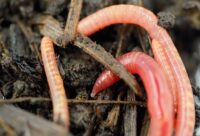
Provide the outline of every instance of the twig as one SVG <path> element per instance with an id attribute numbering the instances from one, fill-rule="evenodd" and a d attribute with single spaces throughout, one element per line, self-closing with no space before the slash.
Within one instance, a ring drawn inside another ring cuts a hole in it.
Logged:
<path id="1" fill-rule="evenodd" d="M 73 41 L 75 38 L 77 31 L 77 27 L 80 16 L 80 13 L 82 8 L 82 4 L 83 0 L 71 0 L 70 7 L 67 20 L 66 23 L 65 29 L 64 32 L 66 34 L 68 34 L 66 35 L 70 37 L 67 39 L 71 41 L 65 41 L 66 43 L 64 44 L 65 46 L 67 42 L 69 42 Z"/>
<path id="2" fill-rule="evenodd" d="M 142 107 L 146 107 L 146 103 L 145 102 L 135 101 L 124 101 L 116 100 L 118 101 L 112 100 L 80 100 L 72 99 L 68 99 L 68 103 L 71 104 L 116 104 L 133 105 L 138 105 Z M 14 103 L 29 102 L 50 102 L 51 100 L 50 98 L 38 97 L 20 97 L 22 98 L 18 98 L 10 99 L 0 100 L 0 104 L 10 104 Z"/>
<path id="3" fill-rule="evenodd" d="M 127 105 L 126 104 L 124 111 L 123 110 L 124 114 L 123 118 L 124 120 L 124 136 L 136 136 L 138 132 L 137 127 L 137 111 L 138 111 L 137 109 L 138 107 Z M 135 101 L 135 94 L 134 96 L 133 92 L 129 91 L 127 93 L 127 100 L 130 101 Z"/>
<path id="4" fill-rule="evenodd" d="M 125 104 L 130 105 L 138 105 L 144 107 L 146 107 L 146 103 L 137 101 L 122 101 L 108 100 L 76 100 L 68 99 L 68 102 L 71 103 L 76 103 L 80 104 L 78 103 L 83 104 L 124 104 L 127 105 Z"/>
<path id="5" fill-rule="evenodd" d="M 144 52 L 150 54 L 152 57 L 153 55 L 151 54 L 153 54 L 151 50 L 150 41 L 150 39 L 146 31 L 138 27 L 136 27 L 136 31 L 139 41 Z"/>
<path id="6" fill-rule="evenodd" d="M 112 55 L 107 53 L 101 46 L 93 42 L 93 41 L 86 37 L 80 34 L 76 37 L 76 40 L 74 41 L 74 45 L 78 46 L 80 48 L 88 54 L 94 58 L 106 67 L 110 69 L 117 75 L 126 82 L 131 89 L 137 94 L 141 95 L 140 92 L 140 88 L 136 81 L 135 82 L 135 78 L 128 72 L 127 71 L 116 59 L 114 59 Z"/>
<path id="7" fill-rule="evenodd" d="M 122 55 L 123 53 L 123 49 L 124 51 L 125 47 L 129 45 L 126 45 L 125 40 L 125 38 L 129 37 L 131 33 L 130 32 L 132 31 L 132 27 L 129 26 L 125 24 L 124 25 L 120 27 L 117 33 L 118 33 L 118 38 L 119 36 L 118 40 L 117 49 L 115 55 L 116 58 Z"/>
<path id="8" fill-rule="evenodd" d="M 147 136 L 149 131 L 150 122 L 150 118 L 148 113 L 149 112 L 145 111 L 144 119 L 143 119 L 141 131 L 140 136 Z"/>
<path id="9" fill-rule="evenodd" d="M 34 53 L 35 53 L 36 57 L 40 60 L 41 63 L 41 57 L 39 52 L 39 48 L 38 50 L 37 46 L 33 41 L 34 34 L 33 33 L 30 27 L 31 26 L 26 26 L 23 22 L 18 19 L 15 19 L 16 22 L 22 31 L 26 38 L 30 46 L 31 51 Z"/>
<path id="10" fill-rule="evenodd" d="M 38 97 L 21 97 L 19 98 L 6 99 L 2 100 L 1 98 L 0 103 L 1 104 L 10 104 L 15 103 L 28 102 L 26 101 L 33 102 L 49 102 L 52 100 L 50 98 Z"/>

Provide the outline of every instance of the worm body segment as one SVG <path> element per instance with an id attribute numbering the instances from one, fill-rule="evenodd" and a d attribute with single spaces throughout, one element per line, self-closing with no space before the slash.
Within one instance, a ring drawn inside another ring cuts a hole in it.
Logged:
<path id="1" fill-rule="evenodd" d="M 147 104 L 148 110 L 150 114 L 151 120 L 149 135 L 154 136 L 170 136 L 172 135 L 173 125 L 173 102 L 171 92 L 170 94 L 169 89 L 167 81 L 162 71 L 159 67 L 157 63 L 150 57 L 143 53 L 137 52 L 130 52 L 118 58 L 118 61 L 125 66 L 130 73 L 134 74 L 138 74 L 141 78 L 144 84 L 147 94 L 148 101 Z M 93 88 L 92 95 L 93 96 L 100 91 L 110 86 L 119 80 L 119 77 L 118 77 L 113 73 L 109 70 L 105 70 L 98 78 Z M 168 102 L 167 104 L 165 103 Z"/>
<path id="2" fill-rule="evenodd" d="M 150 11 L 142 7 L 131 5 L 114 5 L 116 6 L 111 6 L 98 11 L 95 13 L 81 20 L 78 26 L 78 31 L 83 34 L 88 35 L 92 34 L 101 29 L 112 24 L 126 23 L 127 24 L 135 24 L 140 26 L 146 30 L 149 34 L 152 40 L 154 40 L 161 45 L 163 52 L 159 53 L 158 49 L 156 48 L 156 44 L 152 45 L 154 50 L 157 54 L 153 54 L 156 56 L 156 59 L 165 72 L 170 83 L 171 90 L 174 97 L 174 104 L 178 106 L 174 108 L 177 109 L 177 115 L 175 125 L 176 130 L 175 131 L 175 136 L 191 136 L 193 135 L 195 120 L 194 102 L 193 97 L 191 85 L 186 71 L 182 61 L 171 39 L 166 30 L 161 27 L 157 25 L 158 20 L 156 16 Z M 163 59 L 159 59 L 160 56 Z M 169 68 L 165 68 L 166 65 Z"/>
<path id="3" fill-rule="evenodd" d="M 53 104 L 53 115 L 54 121 L 67 127 L 68 130 L 69 126 L 69 114 L 66 96 L 65 93 L 64 84 L 63 86 L 63 81 L 60 74 L 57 66 L 56 57 L 54 51 L 53 43 L 51 39 L 47 37 L 44 37 L 41 42 L 41 48 L 42 58 L 46 75 L 50 89 L 50 92 Z"/>

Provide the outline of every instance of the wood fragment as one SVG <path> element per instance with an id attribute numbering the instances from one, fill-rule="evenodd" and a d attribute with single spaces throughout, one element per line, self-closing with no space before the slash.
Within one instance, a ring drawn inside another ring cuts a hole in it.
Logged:
<path id="1" fill-rule="evenodd" d="M 32 29 L 31 30 L 30 26 L 27 26 L 24 24 L 25 23 L 19 20 L 17 18 L 16 21 L 18 25 L 22 31 L 28 42 L 31 50 L 34 54 L 35 52 L 35 56 L 40 60 L 41 63 L 41 56 L 39 50 L 39 49 L 36 44 L 36 43 L 33 42 L 34 35 Z"/>
<path id="2" fill-rule="evenodd" d="M 126 105 L 125 108 L 124 114 L 125 112 L 123 119 L 124 117 L 124 136 L 136 136 L 137 134 L 137 121 L 136 123 L 137 119 L 137 107 L 136 107 L 132 105 Z M 135 94 L 134 96 L 133 92 L 129 91 L 127 91 L 127 100 L 130 101 L 135 101 Z"/>
<path id="3" fill-rule="evenodd" d="M 117 40 L 118 44 L 117 45 L 117 49 L 115 55 L 116 58 L 120 56 L 124 53 L 124 51 L 123 53 L 124 49 L 128 47 L 128 45 L 126 45 L 126 43 L 125 39 L 130 36 L 132 29 L 133 28 L 126 24 L 123 24 L 120 28 L 119 26 L 119 29 L 117 33 L 118 33 L 118 37 L 119 37 Z"/>
<path id="4" fill-rule="evenodd" d="M 120 109 L 121 111 L 120 105 L 114 105 L 110 111 L 108 113 L 107 118 L 103 123 L 105 127 L 112 128 L 116 127 L 117 124 L 119 119 L 120 113 Z M 117 101 L 120 101 L 123 91 L 124 90 L 120 89 L 121 90 L 119 95 L 117 97 Z"/>
<path id="5" fill-rule="evenodd" d="M 143 28 L 136 27 L 136 32 L 141 46 L 144 52 L 150 55 L 151 56 L 153 56 L 153 52 L 152 54 L 150 43 L 151 43 L 150 38 L 145 30 L 141 29 Z"/>
<path id="6" fill-rule="evenodd" d="M 146 110 L 142 124 L 142 126 L 140 136 L 147 136 L 148 134 L 150 123 L 150 118 L 148 113 Z"/>
<path id="7" fill-rule="evenodd" d="M 68 136 L 71 134 L 67 134 L 66 129 L 63 127 L 49 121 L 43 119 L 39 117 L 29 113 L 16 107 L 9 105 L 3 104 L 5 105 L 0 105 L 0 118 L 15 130 L 18 135 L 22 133 L 30 134 L 28 135 L 46 136 Z"/>
<path id="8" fill-rule="evenodd" d="M 39 15 L 37 16 L 33 19 L 35 23 L 39 26 L 39 29 L 41 33 L 42 34 L 46 36 L 50 37 L 57 46 L 63 47 L 62 44 L 63 46 L 63 42 L 62 40 L 64 36 L 64 32 L 62 28 L 61 29 L 61 24 L 55 19 L 51 16 L 43 16 Z M 65 36 L 67 42 L 67 40 L 68 36 Z"/>
<path id="9" fill-rule="evenodd" d="M 62 46 L 67 45 L 67 43 L 73 41 L 75 38 L 77 31 L 77 26 L 79 21 L 80 15 L 80 14 L 82 7 L 83 0 L 71 0 L 70 7 L 67 19 L 65 28 L 64 33 L 66 33 L 69 37 L 68 39 L 71 41 L 66 41 L 66 43 Z"/>
<path id="10" fill-rule="evenodd" d="M 92 134 L 96 126 L 97 121 L 95 120 L 95 116 L 92 116 L 92 119 L 91 117 L 89 125 L 83 135 L 84 136 L 92 136 Z"/>

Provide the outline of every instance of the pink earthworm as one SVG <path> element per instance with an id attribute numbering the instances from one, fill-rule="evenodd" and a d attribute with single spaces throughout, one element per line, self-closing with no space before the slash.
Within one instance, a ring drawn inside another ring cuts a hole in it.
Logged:
<path id="1" fill-rule="evenodd" d="M 148 110 L 150 114 L 151 120 L 149 135 L 154 136 L 171 136 L 173 131 L 173 122 L 174 118 L 173 109 L 173 99 L 171 94 L 169 90 L 169 86 L 167 81 L 163 72 L 157 63 L 152 58 L 145 54 L 140 52 L 129 52 L 119 57 L 118 60 L 121 64 L 125 66 L 128 71 L 133 74 L 138 74 L 141 78 L 144 84 L 146 90 L 147 96 L 147 104 Z M 117 76 L 109 70 L 105 70 L 98 78 L 94 86 L 93 90 L 94 90 L 91 95 L 93 96 L 101 90 L 106 88 L 110 86 L 119 80 L 120 80 L 118 76 Z"/>
<path id="2" fill-rule="evenodd" d="M 175 118 L 175 136 L 192 136 L 194 131 L 195 117 L 194 103 L 191 85 L 186 71 L 183 63 L 169 35 L 166 30 L 161 27 L 157 25 L 158 20 L 156 16 L 150 11 L 142 7 L 131 5 L 121 5 L 116 5 L 112 6 L 102 9 L 83 19 L 79 22 L 78 27 L 78 32 L 86 35 L 90 35 L 103 28 L 110 25 L 115 24 L 123 23 L 128 24 L 133 24 L 138 25 L 143 28 L 148 32 L 150 36 L 153 41 L 152 47 L 156 61 L 157 61 L 164 71 L 169 82 L 170 90 L 173 95 L 174 101 L 174 108 L 177 112 Z M 156 48 L 159 44 L 162 48 Z M 99 86 L 104 85 L 103 81 Z M 159 52 L 159 49 L 162 49 L 162 52 Z M 94 92 L 99 90 L 93 90 Z"/>
<path id="3" fill-rule="evenodd" d="M 43 37 L 41 43 L 41 50 L 42 58 L 46 75 L 50 89 L 50 92 L 53 104 L 53 115 L 54 121 L 62 125 L 66 126 L 67 130 L 69 129 L 69 113 L 68 109 L 67 100 L 64 87 L 63 81 L 59 72 L 57 65 L 56 57 L 54 51 L 53 42 L 50 38 L 46 37 Z"/>

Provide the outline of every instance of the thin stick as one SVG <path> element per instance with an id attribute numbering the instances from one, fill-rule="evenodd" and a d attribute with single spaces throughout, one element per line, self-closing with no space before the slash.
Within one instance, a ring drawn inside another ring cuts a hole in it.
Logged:
<path id="1" fill-rule="evenodd" d="M 146 103 L 145 102 L 137 101 L 124 101 L 108 100 L 80 100 L 72 99 L 68 99 L 68 103 L 71 104 L 104 104 L 102 105 L 107 104 L 115 104 L 132 105 L 138 105 L 142 107 L 146 107 Z M 0 100 L 0 104 L 10 104 L 14 103 L 29 102 L 50 102 L 51 100 L 50 98 L 38 97 L 22 97 L 20 98 L 8 99 Z"/>
<path id="2" fill-rule="evenodd" d="M 30 26 L 25 25 L 23 22 L 18 19 L 15 19 L 16 22 L 22 31 L 28 42 L 31 50 L 40 61 L 41 61 L 41 56 L 39 52 L 39 48 L 38 50 L 37 46 L 35 42 L 33 42 L 34 35 L 31 28 L 30 27 Z"/>
<path id="3" fill-rule="evenodd" d="M 83 0 L 71 0 L 70 7 L 67 20 L 66 23 L 65 29 L 64 31 L 65 33 L 69 33 L 72 39 L 74 39 L 76 34 L 77 27 L 80 15 L 80 13 L 82 8 L 82 4 Z"/>
<path id="4" fill-rule="evenodd" d="M 87 37 L 80 34 L 78 35 L 77 35 L 76 39 L 73 44 L 80 48 L 88 54 L 97 60 L 107 68 L 111 69 L 115 74 L 125 81 L 128 86 L 137 94 L 141 96 L 142 96 L 140 89 L 140 87 L 138 83 L 137 83 L 135 78 L 128 72 L 127 71 L 122 64 L 121 64 L 115 59 L 114 59 L 112 55 L 107 53 L 101 46 L 95 43 Z"/>

